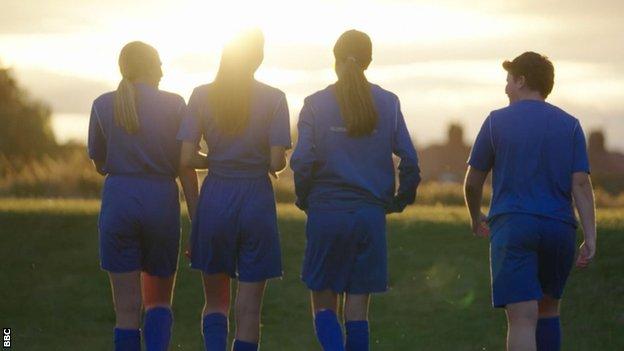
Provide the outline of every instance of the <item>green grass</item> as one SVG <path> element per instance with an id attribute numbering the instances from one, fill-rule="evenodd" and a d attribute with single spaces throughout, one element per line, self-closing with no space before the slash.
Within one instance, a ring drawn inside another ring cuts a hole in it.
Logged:
<path id="1" fill-rule="evenodd" d="M 0 327 L 12 327 L 13 350 L 112 350 L 111 338 L 114 321 L 110 289 L 106 274 L 99 269 L 96 225 L 98 202 L 75 200 L 28 200 L 0 199 Z M 505 323 L 504 312 L 490 308 L 487 242 L 471 237 L 464 209 L 459 207 L 414 207 L 401 214 L 388 217 L 388 232 L 390 267 L 390 291 L 374 296 L 371 308 L 372 350 L 503 350 Z M 570 277 L 562 309 L 564 333 L 564 350 L 624 350 L 624 254 L 624 209 L 599 210 L 599 236 L 598 255 L 592 267 L 584 271 L 574 271 Z M 283 279 L 270 282 L 264 304 L 262 350 L 319 350 L 312 328 L 307 291 L 299 279 L 304 243 L 304 215 L 292 206 L 280 204 L 279 211 L 285 275 Z M 175 321 L 172 350 L 203 350 L 199 323 L 202 295 L 199 274 L 189 269 L 185 258 L 181 258 L 174 304 Z M 184 221 L 184 241 L 189 231 L 188 224 Z"/>

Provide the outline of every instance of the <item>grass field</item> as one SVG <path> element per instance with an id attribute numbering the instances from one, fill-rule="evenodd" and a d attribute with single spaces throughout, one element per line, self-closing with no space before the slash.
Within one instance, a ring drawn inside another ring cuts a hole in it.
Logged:
<path id="1" fill-rule="evenodd" d="M 7 200 L 0 200 L 0 327 L 12 329 L 12 350 L 112 350 L 112 330 L 114 322 L 110 290 L 106 274 L 99 269 L 96 225 L 99 202 L 71 200 Z M 401 214 L 388 217 L 388 232 L 390 267 L 390 291 L 374 297 L 371 307 L 371 350 L 503 350 L 505 322 L 503 311 L 490 308 L 487 242 L 472 237 L 469 232 L 465 210 L 459 207 L 414 207 Z M 584 271 L 574 271 L 571 275 L 562 308 L 565 350 L 624 351 L 624 209 L 599 210 L 599 236 L 598 255 L 592 267 Z M 283 279 L 270 282 L 264 304 L 262 350 L 320 350 L 312 330 L 307 291 L 298 278 L 304 244 L 304 215 L 289 205 L 280 205 L 279 211 L 285 275 Z M 202 295 L 199 274 L 189 269 L 185 258 L 181 258 L 174 303 L 175 320 L 172 350 L 203 350 L 199 323 Z M 189 224 L 184 220 L 183 241 L 187 239 Z"/>

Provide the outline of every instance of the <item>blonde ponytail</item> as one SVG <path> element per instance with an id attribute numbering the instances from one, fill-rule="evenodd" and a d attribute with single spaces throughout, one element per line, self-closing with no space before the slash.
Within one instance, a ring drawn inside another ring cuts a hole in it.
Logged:
<path id="1" fill-rule="evenodd" d="M 252 29 L 240 33 L 224 47 L 218 72 L 212 85 L 209 97 L 209 102 L 214 112 L 217 128 L 226 135 L 236 135 L 242 133 L 249 124 L 254 75 L 264 58 L 264 37 L 261 31 L 257 29 Z"/>
<path id="2" fill-rule="evenodd" d="M 135 134 L 139 131 L 140 125 L 137 109 L 138 103 L 138 97 L 136 89 L 134 85 L 135 80 L 148 78 L 157 76 L 159 80 L 162 73 L 160 69 L 160 59 L 158 53 L 155 48 L 145 43 L 139 41 L 135 41 L 127 44 L 123 47 L 119 56 L 119 66 L 122 77 L 117 89 L 114 100 L 114 117 L 115 125 L 123 129 L 130 134 Z"/>
<path id="3" fill-rule="evenodd" d="M 115 95 L 114 104 L 114 117 L 115 125 L 123 129 L 130 134 L 134 134 L 138 132 L 139 128 L 139 120 L 136 108 L 136 94 L 134 86 L 130 80 L 124 77 L 119 84 Z"/>

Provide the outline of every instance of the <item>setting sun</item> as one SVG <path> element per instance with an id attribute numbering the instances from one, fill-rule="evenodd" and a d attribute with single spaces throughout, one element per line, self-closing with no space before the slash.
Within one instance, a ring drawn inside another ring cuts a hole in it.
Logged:
<path id="1" fill-rule="evenodd" d="M 480 7 L 469 6 L 461 1 L 428 2 L 388 1 L 244 1 L 210 2 L 191 0 L 173 2 L 161 0 L 132 2 L 112 1 L 106 7 L 93 2 L 84 2 L 66 11 L 60 6 L 46 8 L 48 12 L 59 17 L 42 22 L 47 31 L 26 30 L 6 33 L 0 36 L 0 63 L 23 73 L 25 83 L 38 96 L 57 95 L 71 87 L 54 82 L 58 76 L 93 86 L 114 88 L 119 80 L 117 58 L 120 48 L 129 41 L 142 40 L 155 46 L 161 54 L 164 74 L 160 88 L 180 93 L 187 99 L 193 87 L 212 80 L 219 64 L 221 48 L 239 30 L 252 27 L 260 28 L 266 37 L 265 60 L 257 73 L 258 78 L 283 89 L 288 97 L 293 122 L 305 96 L 334 81 L 332 47 L 338 35 L 346 29 L 355 28 L 368 32 L 373 41 L 373 61 L 367 73 L 373 82 L 397 91 L 402 98 L 409 126 L 420 143 L 440 140 L 444 133 L 444 124 L 453 121 L 466 122 L 468 135 L 474 135 L 478 124 L 493 106 L 503 106 L 506 102 L 503 90 L 505 75 L 499 64 L 525 50 L 543 51 L 557 63 L 557 83 L 551 97 L 575 113 L 591 127 L 606 127 L 609 142 L 624 146 L 613 133 L 624 132 L 624 126 L 618 119 L 624 108 L 618 96 L 624 84 L 623 71 L 613 59 L 624 49 L 612 44 L 591 48 L 608 39 L 605 34 L 593 35 L 592 24 L 582 12 L 571 9 L 563 16 L 547 17 L 557 6 L 545 7 L 541 13 L 522 3 L 482 3 Z M 76 133 L 81 120 L 83 129 L 89 103 L 51 100 L 55 115 L 54 123 L 60 138 L 84 140 L 85 133 Z M 618 33 L 616 21 L 611 22 L 606 9 L 601 20 L 615 29 L 609 33 Z M 588 44 L 577 46 L 579 36 L 586 36 Z M 23 11 L 43 11 L 34 7 Z M 94 99 L 95 89 L 92 94 L 84 100 Z"/>

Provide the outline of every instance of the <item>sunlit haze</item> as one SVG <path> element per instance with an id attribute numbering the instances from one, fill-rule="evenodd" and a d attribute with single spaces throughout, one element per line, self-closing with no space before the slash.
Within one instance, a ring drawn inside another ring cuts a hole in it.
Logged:
<path id="1" fill-rule="evenodd" d="M 295 122 L 304 97 L 334 82 L 332 46 L 342 31 L 353 28 L 367 32 L 373 40 L 373 62 L 367 72 L 370 81 L 394 92 L 399 96 L 410 129 L 419 145 L 442 140 L 449 122 L 459 122 L 465 126 L 467 140 L 473 138 L 487 112 L 507 105 L 504 87 L 506 74 L 500 63 L 530 49 L 545 54 L 553 60 L 556 70 L 556 83 L 550 101 L 578 117 L 587 131 L 599 128 L 605 130 L 608 146 L 624 149 L 624 63 L 624 26 L 621 21 L 624 5 L 621 1 L 593 1 L 590 8 L 583 1 L 481 1 L 479 7 L 468 1 L 229 1 L 213 2 L 189 0 L 173 1 L 108 1 L 52 0 L 43 2 L 31 0 L 4 0 L 0 17 L 0 65 L 12 68 L 19 82 L 36 97 L 48 102 L 54 111 L 53 125 L 59 140 L 85 140 L 88 113 L 92 100 L 105 91 L 114 89 L 119 79 L 117 56 L 124 43 L 133 40 L 142 40 L 156 47 L 161 54 L 164 74 L 160 89 L 176 92 L 188 98 L 194 86 L 211 81 L 217 68 L 223 43 L 241 28 L 260 27 L 266 36 L 265 60 L 256 78 L 286 91 L 291 111 L 291 122 Z"/>

